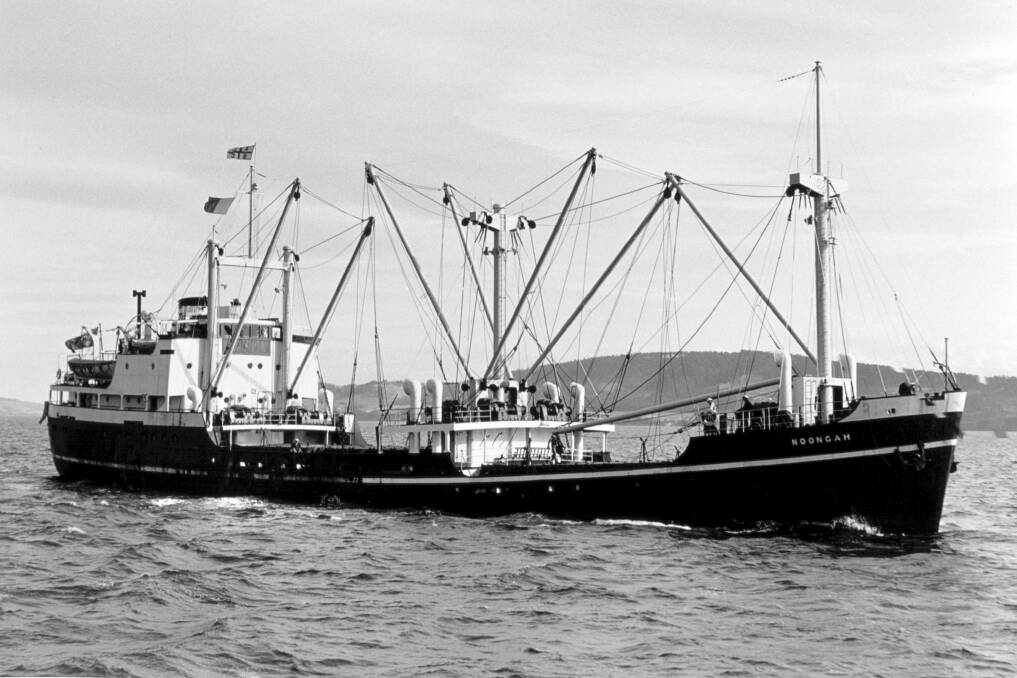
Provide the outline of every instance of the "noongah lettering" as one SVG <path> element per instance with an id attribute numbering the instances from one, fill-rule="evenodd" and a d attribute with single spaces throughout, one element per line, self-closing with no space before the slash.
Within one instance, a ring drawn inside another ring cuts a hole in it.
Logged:
<path id="1" fill-rule="evenodd" d="M 850 434 L 835 434 L 831 435 L 793 438 L 791 440 L 792 446 L 809 445 L 847 441 L 850 441 Z"/>

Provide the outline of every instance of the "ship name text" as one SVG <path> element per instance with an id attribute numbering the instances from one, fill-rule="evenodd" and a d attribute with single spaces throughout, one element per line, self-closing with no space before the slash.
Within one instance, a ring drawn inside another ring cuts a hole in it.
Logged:
<path id="1" fill-rule="evenodd" d="M 791 445 L 793 446 L 840 442 L 846 441 L 850 441 L 851 437 L 849 433 L 843 434 L 836 434 L 821 436 L 816 436 L 791 438 Z"/>

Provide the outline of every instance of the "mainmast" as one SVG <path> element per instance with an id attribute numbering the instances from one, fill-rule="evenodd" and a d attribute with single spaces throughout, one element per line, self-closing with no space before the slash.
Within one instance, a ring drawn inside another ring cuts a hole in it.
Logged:
<path id="1" fill-rule="evenodd" d="M 830 191 L 830 182 L 822 172 L 820 102 L 820 86 L 821 62 L 815 61 L 816 109 L 816 176 L 821 179 L 817 192 L 813 193 L 814 213 L 814 221 L 816 236 L 816 255 L 817 357 L 818 375 L 821 380 L 819 404 L 819 421 L 825 423 L 831 418 L 833 406 L 831 385 L 832 373 L 831 348 L 829 280 L 832 264 L 834 240 L 826 214 Z"/>

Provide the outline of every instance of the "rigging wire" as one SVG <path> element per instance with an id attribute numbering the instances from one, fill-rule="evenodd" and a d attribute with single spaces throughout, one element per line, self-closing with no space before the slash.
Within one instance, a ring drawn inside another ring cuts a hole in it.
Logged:
<path id="1" fill-rule="evenodd" d="M 730 271 L 726 258 L 720 255 L 715 245 L 709 240 L 718 256 L 718 262 L 710 272 L 677 307 L 671 317 L 666 320 L 671 321 L 707 284 L 719 270 L 724 269 Z M 765 217 L 760 219 L 734 246 L 733 250 L 737 250 L 744 243 L 759 229 L 763 229 L 751 251 L 749 256 L 765 233 L 772 220 L 772 216 L 779 207 L 779 202 L 770 214 L 769 218 Z M 664 331 L 665 327 L 659 327 L 638 347 L 637 352 L 642 352 L 649 343 L 655 339 L 660 332 Z M 740 291 L 744 298 L 748 299 L 744 291 L 739 287 Z M 734 281 L 738 282 L 738 276 L 732 276 Z"/>
<path id="2" fill-rule="evenodd" d="M 846 336 L 846 325 L 844 321 L 844 297 L 843 282 L 841 276 L 839 262 L 836 256 L 836 250 L 834 250 L 832 258 L 834 279 L 835 281 L 835 297 L 843 351 L 839 361 L 843 375 L 847 367 L 843 357 L 849 354 L 848 344 Z"/>
<path id="3" fill-rule="evenodd" d="M 697 186 L 714 192 L 737 197 L 774 199 L 785 196 L 783 192 L 775 195 L 771 194 L 748 194 L 730 191 L 721 189 L 709 184 L 698 183 L 685 177 L 681 177 L 682 182 Z"/>
<path id="4" fill-rule="evenodd" d="M 613 165 L 630 172 L 642 176 L 652 178 L 659 178 L 660 174 L 659 172 L 653 172 L 624 162 L 618 159 L 600 154 L 598 157 L 607 163 Z"/>
<path id="5" fill-rule="evenodd" d="M 460 190 L 460 189 L 449 183 L 448 186 L 451 191 L 456 195 L 464 198 L 475 205 L 482 210 L 487 209 L 487 206 L 481 203 L 474 198 Z"/>
<path id="6" fill-rule="evenodd" d="M 259 221 L 259 232 L 264 229 L 265 225 L 260 219 L 280 198 L 288 193 L 292 187 L 292 183 L 289 184 L 280 192 L 254 216 L 254 219 Z M 245 223 L 231 236 L 221 245 L 224 249 L 229 245 L 247 229 L 247 224 Z"/>
<path id="7" fill-rule="evenodd" d="M 665 367 L 678 357 L 703 328 L 708 320 L 711 318 L 730 291 L 735 285 L 738 279 L 737 277 L 732 277 L 732 279 L 711 309 L 709 313 L 703 319 L 692 334 L 678 350 L 670 356 L 664 364 Z M 655 373 L 649 377 L 616 401 L 616 404 L 623 401 L 631 396 L 650 380 L 656 377 L 658 373 Z M 748 262 L 751 258 L 767 229 L 765 227 L 756 240 L 748 254 L 744 259 L 743 264 Z"/>
<path id="8" fill-rule="evenodd" d="M 577 220 L 577 228 L 585 232 L 585 237 L 582 272 L 581 289 L 586 289 L 590 255 L 591 231 L 589 220 L 592 216 L 592 207 L 588 207 L 585 211 L 587 219 L 586 228 L 582 229 L 583 212 L 581 211 Z M 578 369 L 581 364 L 582 354 L 582 339 L 586 314 L 581 310 L 578 319 L 576 350 L 576 362 L 577 366 L 576 381 L 580 379 Z M 596 195 L 596 175 L 592 174 L 587 183 L 592 195 Z M 577 242 L 579 237 L 578 229 L 577 231 Z"/>
<path id="9" fill-rule="evenodd" d="M 669 213 L 674 215 L 673 242 L 669 270 L 669 277 L 671 293 L 671 304 L 665 303 L 665 318 L 672 313 L 677 319 L 677 311 L 679 304 L 678 282 L 674 273 L 678 270 L 678 252 L 679 240 L 677 228 L 681 210 L 681 203 L 676 203 L 675 207 Z M 692 397 L 691 385 L 687 368 L 687 361 L 681 359 L 679 363 L 682 369 L 683 381 L 687 397 Z M 677 321 L 675 327 L 675 340 L 677 345 L 681 345 L 681 334 Z M 675 389 L 675 397 L 678 398 L 677 383 Z"/>
<path id="10" fill-rule="evenodd" d="M 294 265 L 294 270 L 297 286 L 300 292 L 304 313 L 309 330 L 315 327 L 311 321 L 305 288 L 304 289 L 303 279 L 300 268 Z M 326 384 L 324 372 L 322 368 L 320 357 L 320 351 L 316 351 L 316 346 L 308 345 L 307 351 L 315 351 L 314 361 L 317 368 L 319 386 L 325 388 Z"/>
<path id="11" fill-rule="evenodd" d="M 597 354 L 607 331 L 611 328 L 611 321 L 625 284 L 635 267 L 651 244 L 655 233 L 660 226 L 660 221 L 651 232 L 644 231 L 635 244 L 634 251 L 622 276 L 612 284 L 604 294 L 588 308 L 590 315 L 614 297 L 616 302 L 612 308 L 612 312 L 605 323 L 598 345 Z M 568 352 L 577 341 L 579 336 L 573 335 L 570 343 L 565 346 L 564 351 Z M 591 362 L 591 367 L 595 364 Z"/>
<path id="12" fill-rule="evenodd" d="M 574 185 L 577 178 L 582 170 L 581 167 L 577 169 L 560 182 L 557 186 L 546 195 L 535 202 L 528 205 L 523 210 L 528 212 L 548 201 L 553 197 L 559 194 L 565 187 Z M 558 211 L 548 216 L 554 217 L 558 217 L 562 212 Z M 550 217 L 543 217 L 540 219 L 534 219 L 534 221 L 539 221 L 544 218 Z"/>
<path id="13" fill-rule="evenodd" d="M 848 143 L 858 157 L 865 157 L 850 131 L 850 127 L 840 118 L 839 113 L 841 107 L 835 105 L 837 100 L 837 88 L 827 82 L 825 72 L 820 71 L 826 85 L 827 98 L 833 101 L 832 109 L 835 114 L 835 119 Z M 901 306 L 903 302 L 897 289 L 883 270 L 878 258 L 873 254 L 866 240 L 862 238 L 859 228 L 858 239 L 868 253 L 872 262 L 883 277 L 891 292 L 896 296 L 894 305 Z M 859 174 L 864 182 L 868 191 L 873 195 L 877 196 L 881 195 L 878 187 L 869 176 L 864 165 L 859 165 Z M 877 217 L 884 232 L 890 232 L 894 230 L 886 220 L 885 214 L 878 212 Z M 906 278 L 911 287 L 915 287 L 908 268 L 902 268 L 899 272 Z M 919 332 L 919 339 L 931 350 L 929 344 L 920 334 L 917 323 L 915 323 L 914 331 Z M 916 355 L 921 356 L 920 352 L 916 350 Z M 910 319 L 914 324 L 914 318 Z"/>
<path id="14" fill-rule="evenodd" d="M 413 282 L 406 270 L 403 259 L 400 255 L 398 246 L 392 236 L 391 228 L 385 228 L 384 231 L 393 250 L 396 254 L 395 258 L 408 290 L 416 289 Z M 429 327 L 429 323 L 426 322 L 421 300 L 419 295 L 415 293 L 411 293 L 409 297 L 413 303 L 414 308 L 422 327 Z M 440 363 L 440 353 L 433 337 L 430 332 L 424 332 L 425 335 L 431 347 L 433 355 L 439 363 L 439 367 L 443 378 L 446 376 L 443 367 Z M 388 219 L 383 217 L 382 222 L 388 227 Z"/>
<path id="15" fill-rule="evenodd" d="M 371 238 L 371 264 L 370 268 L 371 282 L 371 290 L 373 314 L 376 380 L 378 396 L 379 416 L 376 432 L 377 443 L 380 448 L 381 428 L 389 413 L 386 407 L 386 381 L 383 368 L 378 317 L 377 270 L 375 238 Z"/>
<path id="16" fill-rule="evenodd" d="M 441 217 L 441 212 L 423 206 L 411 199 L 401 191 L 390 183 L 385 183 L 385 186 L 395 195 L 416 208 L 433 216 Z M 425 198 L 427 200 L 436 204 L 442 211 L 445 207 L 440 201 L 425 195 L 415 188 L 408 186 L 410 190 Z M 382 178 L 376 175 L 375 180 L 381 182 Z M 402 181 L 394 180 L 400 184 L 406 186 Z"/>
<path id="17" fill-rule="evenodd" d="M 326 199 L 313 191 L 306 186 L 302 184 L 301 189 L 303 194 L 314 198 L 326 205 L 346 216 L 358 221 L 358 223 L 363 223 L 365 220 L 342 208 Z"/>
<path id="18" fill-rule="evenodd" d="M 889 324 L 886 319 L 886 308 L 881 295 L 876 293 L 873 282 L 874 273 L 867 268 L 867 262 L 862 256 L 862 248 L 854 247 L 846 247 L 844 251 L 858 260 L 858 268 L 863 269 L 860 279 L 865 285 L 860 284 L 859 277 L 855 277 L 855 265 L 850 262 L 847 268 L 852 284 L 852 289 L 859 290 L 865 289 L 873 300 L 873 313 L 878 317 L 873 323 L 878 321 L 879 329 L 882 330 L 886 346 L 893 345 L 888 329 Z M 849 215 L 846 214 L 845 227 L 842 232 L 854 242 L 860 237 L 855 231 L 855 227 Z M 884 395 L 889 395 L 881 366 L 877 360 L 875 366 Z M 864 326 L 870 326 L 866 311 L 867 304 L 859 303 L 857 307 Z"/>
<path id="19" fill-rule="evenodd" d="M 440 193 L 444 191 L 439 187 L 435 187 L 409 183 L 373 165 L 376 180 L 379 176 L 384 176 L 401 185 L 409 189 L 426 200 L 433 203 L 439 207 L 444 208 L 443 202 L 423 192 L 425 190 Z M 403 199 L 412 204 L 416 204 L 404 197 Z M 395 191 L 390 182 L 388 186 Z M 419 208 L 425 211 L 430 211 L 423 208 Z M 434 212 L 429 213 L 436 214 Z"/>
<path id="20" fill-rule="evenodd" d="M 714 182 L 704 183 L 693 181 L 683 176 L 682 181 L 705 189 L 738 197 L 755 198 L 775 198 L 780 196 L 768 194 L 749 194 L 723 190 L 717 187 L 732 188 L 758 188 L 781 189 L 785 187 L 772 184 L 738 183 L 728 183 Z M 598 156 L 610 163 L 639 175 L 651 178 L 657 178 L 660 174 L 605 156 Z"/>
<path id="21" fill-rule="evenodd" d="M 543 185 L 569 168 L 585 158 L 588 153 L 584 153 L 549 176 L 539 182 L 516 197 L 504 204 L 503 207 L 506 208 L 513 204 Z"/>
<path id="22" fill-rule="evenodd" d="M 563 227 L 554 248 L 547 259 L 548 265 L 535 280 L 535 294 L 539 304 L 545 329 L 554 325 L 548 321 L 547 310 L 543 288 L 543 283 L 562 248 L 566 235 L 571 231 L 574 220 L 572 214 L 563 223 Z M 531 303 L 529 298 L 522 300 L 526 305 L 529 314 L 521 318 L 525 322 L 528 318 L 532 325 L 536 325 Z M 529 232 L 530 247 L 534 262 L 537 258 L 535 239 L 531 228 Z M 560 310 L 565 289 L 563 284 L 557 306 L 555 321 Z M 507 363 L 507 359 L 504 355 L 500 365 L 493 366 L 494 370 L 499 370 Z M 523 337 L 522 333 L 514 345 L 513 352 L 517 349 Z M 521 268 L 521 261 L 517 260 L 517 265 Z M 550 333 L 548 329 L 548 341 L 550 341 Z M 584 186 L 583 195 L 586 191 L 586 186 Z"/>
<path id="23" fill-rule="evenodd" d="M 614 399 L 612 406 L 616 405 L 618 396 L 622 387 L 622 381 L 629 365 L 632 347 L 647 308 L 650 296 L 649 294 L 643 294 L 641 297 L 639 308 L 633 327 L 632 336 L 626 358 L 621 371 L 622 375 L 617 384 Z M 634 268 L 638 259 L 634 256 L 625 275 L 626 282 L 629 275 Z M 653 269 L 651 270 L 650 279 L 652 280 L 660 260 L 659 256 L 654 259 Z M 638 251 L 641 255 L 643 244 L 651 241 L 650 237 L 641 238 Z M 620 300 L 621 296 L 619 289 L 618 299 Z M 607 329 L 607 325 L 605 325 L 605 334 Z"/>
<path id="24" fill-rule="evenodd" d="M 358 223 L 348 227 L 304 249 L 300 252 L 303 256 L 317 248 L 358 228 L 369 220 L 366 218 L 358 221 Z"/>
<path id="25" fill-rule="evenodd" d="M 762 335 L 765 328 L 765 321 L 770 307 L 764 305 L 760 321 L 760 325 L 750 358 L 749 365 L 745 377 L 745 385 L 747 386 L 751 379 L 752 371 L 755 365 L 755 361 L 759 351 L 759 345 L 762 339 Z M 767 291 L 767 297 L 772 298 L 775 284 L 788 234 L 790 227 L 790 220 L 786 222 L 774 265 L 769 287 Z M 779 349 L 780 344 L 772 334 L 770 336 Z M 760 299 L 758 303 L 763 303 Z"/>
<path id="26" fill-rule="evenodd" d="M 314 270 L 330 264 L 356 246 L 357 241 L 352 241 L 338 251 L 332 256 L 313 265 L 309 265 L 303 266 L 304 270 Z M 306 255 L 306 251 L 299 253 L 303 256 Z"/>
<path id="27" fill-rule="evenodd" d="M 910 325 L 914 325 L 917 333 L 917 325 L 897 295 L 895 295 L 895 300 L 899 309 L 903 323 L 909 339 L 911 343 L 923 375 L 927 375 L 927 369 L 925 366 L 922 354 L 919 350 L 913 337 L 911 331 L 908 321 L 910 320 Z M 921 380 L 916 373 L 916 382 L 921 384 Z M 927 349 L 932 350 L 925 341 Z"/>
<path id="28" fill-rule="evenodd" d="M 189 264 L 185 267 L 184 271 L 178 279 L 174 286 L 155 312 L 156 315 L 160 314 L 168 303 L 173 299 L 185 277 L 191 276 L 187 284 L 184 289 L 189 289 L 194 277 L 200 269 L 196 266 L 201 260 L 205 259 L 206 247 L 203 243 L 193 255 Z M 194 272 L 190 271 L 194 266 Z"/>
<path id="29" fill-rule="evenodd" d="M 664 182 L 658 178 L 654 183 L 633 189 L 591 202 L 587 204 L 581 204 L 571 207 L 569 211 L 573 212 L 581 209 L 610 201 L 645 190 L 652 188 L 660 188 Z M 556 212 L 533 219 L 538 223 L 546 219 L 559 216 L 561 212 Z M 657 190 L 651 199 L 656 199 Z"/>
<path id="30" fill-rule="evenodd" d="M 798 122 L 793 142 L 791 146 L 791 153 L 788 159 L 787 170 L 789 174 L 792 166 L 792 159 L 797 157 L 796 152 L 804 124 L 811 111 L 810 103 L 813 99 L 814 85 L 814 81 L 810 80 L 810 85 L 803 100 Z M 812 72 L 808 70 L 806 73 Z"/>

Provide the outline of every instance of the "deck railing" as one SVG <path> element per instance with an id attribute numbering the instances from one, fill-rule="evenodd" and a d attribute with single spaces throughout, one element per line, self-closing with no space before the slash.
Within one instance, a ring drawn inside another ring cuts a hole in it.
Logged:
<path id="1" fill-rule="evenodd" d="M 239 425 L 280 426 L 310 425 L 329 426 L 335 424 L 334 419 L 325 412 L 307 412 L 285 413 L 250 411 L 244 412 L 224 411 L 215 415 L 213 421 L 215 425 L 228 426 Z"/>
<path id="2" fill-rule="evenodd" d="M 795 428 L 816 423 L 818 412 L 815 407 L 808 405 L 796 406 L 789 411 L 774 405 L 755 405 L 719 413 L 706 410 L 700 412 L 698 424 L 704 435 L 720 435 L 759 430 L 768 430 L 784 428 Z M 837 420 L 851 411 L 851 406 L 834 410 L 833 419 Z"/>

